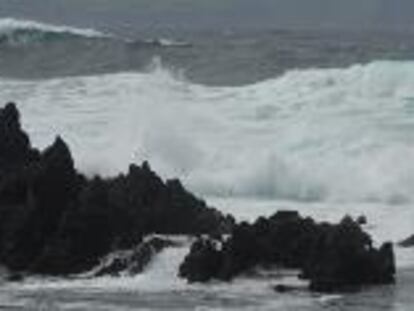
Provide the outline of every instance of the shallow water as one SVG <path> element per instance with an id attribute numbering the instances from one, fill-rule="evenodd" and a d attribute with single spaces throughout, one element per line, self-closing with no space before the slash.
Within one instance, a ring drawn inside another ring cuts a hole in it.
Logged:
<path id="1" fill-rule="evenodd" d="M 65 281 L 56 281 L 55 285 L 50 284 L 44 285 L 42 281 L 36 281 L 32 284 L 5 286 L 0 289 L 0 308 L 7 310 L 290 310 L 390 310 L 397 311 L 410 310 L 414 300 L 412 296 L 412 285 L 414 281 L 414 274 L 412 269 L 399 271 L 398 282 L 395 286 L 368 288 L 359 293 L 339 295 L 326 295 L 312 294 L 304 290 L 281 294 L 276 293 L 271 290 L 272 281 L 253 280 L 236 280 L 233 285 L 210 285 L 186 286 L 186 288 L 148 291 L 134 284 L 134 280 L 126 280 L 122 286 L 122 280 L 98 280 L 94 282 L 103 282 L 98 285 L 84 284 L 73 285 Z M 115 288 L 111 282 L 119 284 Z"/>

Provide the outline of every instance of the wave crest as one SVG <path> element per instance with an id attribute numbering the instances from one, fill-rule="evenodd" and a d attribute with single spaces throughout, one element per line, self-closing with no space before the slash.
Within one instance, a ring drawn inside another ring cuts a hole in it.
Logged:
<path id="1" fill-rule="evenodd" d="M 92 29 L 50 24 L 28 20 L 23 20 L 11 18 L 0 18 L 0 44 L 13 45 L 22 45 L 41 42 L 45 42 L 68 39 L 83 38 L 106 38 L 110 36 L 99 31 Z"/>

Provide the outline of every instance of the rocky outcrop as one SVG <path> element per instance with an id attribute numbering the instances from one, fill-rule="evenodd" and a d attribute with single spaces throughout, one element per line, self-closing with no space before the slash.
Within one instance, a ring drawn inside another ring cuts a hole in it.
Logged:
<path id="1" fill-rule="evenodd" d="M 361 229 L 360 225 L 349 217 L 345 217 L 339 224 L 317 223 L 312 218 L 303 218 L 295 211 L 285 211 L 277 213 L 269 218 L 259 218 L 254 224 L 242 223 L 235 227 L 229 239 L 224 241 L 206 237 L 199 238 L 193 245 L 190 252 L 180 267 L 179 274 L 190 282 L 203 282 L 213 279 L 217 279 L 227 281 L 258 266 L 276 266 L 299 269 L 301 273 L 301 277 L 310 280 L 310 290 L 326 292 L 341 291 L 365 285 L 394 283 L 395 267 L 393 248 L 390 243 L 386 243 L 378 249 L 373 246 L 370 236 Z"/>
<path id="2" fill-rule="evenodd" d="M 379 248 L 374 248 L 370 237 L 362 231 L 358 224 L 348 217 L 345 217 L 340 224 L 328 226 L 314 245 L 315 250 L 312 255 L 311 259 L 304 269 L 304 277 L 311 279 L 310 287 L 312 290 L 325 292 L 344 291 L 366 285 L 389 284 L 394 282 L 395 278 L 395 262 L 392 243 L 385 243 Z"/>
<path id="3" fill-rule="evenodd" d="M 224 254 L 220 249 L 222 241 L 213 240 L 207 237 L 200 237 L 191 246 L 189 255 L 185 259 L 184 263 L 180 265 L 179 275 L 187 279 L 190 283 L 197 282 L 206 282 L 214 278 L 222 279 L 220 271 L 223 265 Z"/>
<path id="4" fill-rule="evenodd" d="M 233 217 L 223 215 L 187 191 L 177 179 L 165 182 L 153 172 L 148 163 L 144 162 L 141 166 L 131 165 L 128 172 L 112 178 L 88 178 L 76 171 L 69 147 L 59 136 L 52 145 L 42 152 L 33 148 L 27 135 L 21 128 L 19 113 L 15 105 L 11 103 L 0 109 L 0 263 L 15 271 L 24 271 L 57 275 L 82 272 L 89 269 L 99 263 L 100 258 L 116 250 L 128 249 L 141 242 L 143 236 L 151 233 L 170 234 L 228 233 L 234 224 Z"/>
<path id="5" fill-rule="evenodd" d="M 29 139 L 26 133 L 22 132 L 20 121 L 20 115 L 14 103 L 9 103 L 2 109 L 0 109 L 0 171 L 2 175 L 6 172 L 10 172 L 19 168 L 39 158 L 39 152 L 36 150 L 31 148 Z"/>

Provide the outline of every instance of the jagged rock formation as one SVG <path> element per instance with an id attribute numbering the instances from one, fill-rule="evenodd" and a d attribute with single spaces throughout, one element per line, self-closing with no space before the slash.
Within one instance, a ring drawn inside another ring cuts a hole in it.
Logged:
<path id="1" fill-rule="evenodd" d="M 180 267 L 180 276 L 185 278 L 190 282 L 205 282 L 212 279 L 228 281 L 254 267 L 276 265 L 282 267 L 300 269 L 302 278 L 310 280 L 310 289 L 323 292 L 340 291 L 356 288 L 362 285 L 384 284 L 393 283 L 395 276 L 395 266 L 393 248 L 390 243 L 386 243 L 378 249 L 374 248 L 370 236 L 361 229 L 360 225 L 349 217 L 345 217 L 339 224 L 317 223 L 312 218 L 302 218 L 297 212 L 287 211 L 277 213 L 269 218 L 260 218 L 253 224 L 243 223 L 236 225 L 229 240 L 215 240 L 210 237 L 203 237 L 199 239 L 192 245 L 190 253 Z"/>
<path id="2" fill-rule="evenodd" d="M 26 133 L 21 129 L 19 113 L 14 103 L 10 103 L 0 110 L 0 263 L 15 271 L 24 271 L 56 275 L 82 272 L 96 265 L 101 257 L 115 250 L 134 247 L 141 242 L 143 236 L 151 233 L 170 234 L 228 233 L 234 224 L 233 217 L 223 215 L 215 209 L 207 207 L 206 203 L 185 190 L 178 180 L 172 180 L 165 182 L 154 173 L 146 162 L 141 166 L 131 165 L 128 172 L 113 178 L 104 179 L 99 177 L 89 179 L 76 171 L 70 149 L 59 136 L 52 145 L 42 152 L 32 147 Z"/>

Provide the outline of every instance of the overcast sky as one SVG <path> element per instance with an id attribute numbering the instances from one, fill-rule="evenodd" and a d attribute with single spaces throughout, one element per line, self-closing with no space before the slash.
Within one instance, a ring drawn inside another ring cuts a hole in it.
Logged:
<path id="1" fill-rule="evenodd" d="M 295 27 L 308 28 L 328 27 L 347 28 L 389 28 L 414 29 L 414 0 L 0 0 L 0 16 L 19 16 L 52 21 L 70 23 L 109 24 L 107 23 L 132 24 L 142 27 L 193 27 L 197 28 L 210 27 L 227 28 L 232 27 L 263 27 L 284 28 Z"/>

